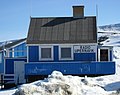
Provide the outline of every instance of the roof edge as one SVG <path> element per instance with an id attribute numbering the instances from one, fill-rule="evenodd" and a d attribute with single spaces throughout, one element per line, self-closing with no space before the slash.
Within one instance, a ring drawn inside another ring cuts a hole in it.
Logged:
<path id="1" fill-rule="evenodd" d="M 47 18 L 45 19 L 50 18 L 75 18 L 73 16 L 69 17 L 65 16 L 67 17 L 61 17 L 63 16 L 59 17 L 31 17 L 31 19 L 42 19 Z M 84 18 L 96 18 L 96 16 L 84 16 Z M 80 17 L 80 19 L 81 19 L 81 18 Z M 82 19 L 83 19 L 83 18 L 82 17 Z"/>

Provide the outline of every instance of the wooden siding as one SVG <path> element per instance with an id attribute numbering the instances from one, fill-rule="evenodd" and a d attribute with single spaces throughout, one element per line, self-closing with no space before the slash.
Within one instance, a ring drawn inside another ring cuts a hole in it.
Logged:
<path id="1" fill-rule="evenodd" d="M 46 60 L 48 59 L 44 60 L 40 60 L 39 56 L 40 58 L 39 46 L 29 46 L 28 50 L 29 52 L 28 57 L 28 59 L 29 57 L 28 62 L 62 62 L 63 61 L 64 62 L 69 60 L 63 60 L 59 59 L 60 57 L 59 46 L 53 46 L 53 57 L 52 55 L 53 59 L 54 60 Z M 74 58 L 68 61 L 96 61 L 96 56 L 97 58 L 96 53 L 74 53 L 74 50 L 72 53 L 73 57 Z"/>
<path id="2" fill-rule="evenodd" d="M 14 62 L 17 61 L 22 61 L 26 62 L 28 60 L 25 58 L 5 58 L 5 64 L 6 62 L 5 67 L 5 74 L 14 74 Z"/>
<path id="3" fill-rule="evenodd" d="M 94 62 L 96 61 L 92 62 L 71 62 L 67 61 L 69 62 L 46 62 L 48 63 L 44 62 L 40 63 L 41 62 L 35 63 L 34 62 L 29 64 L 30 63 L 26 64 L 25 65 L 25 74 L 26 76 L 29 75 L 27 76 L 32 75 L 48 75 L 52 73 L 52 72 L 56 70 L 62 72 L 63 74 L 72 75 L 97 75 L 95 74 L 100 75 L 115 74 L 115 62 Z M 36 69 L 37 67 L 37 71 Z M 34 72 L 35 71 L 37 72 Z"/>

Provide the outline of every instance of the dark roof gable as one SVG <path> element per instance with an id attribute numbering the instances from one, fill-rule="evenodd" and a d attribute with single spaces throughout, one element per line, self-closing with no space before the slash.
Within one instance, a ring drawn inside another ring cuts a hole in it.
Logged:
<path id="1" fill-rule="evenodd" d="M 77 18 L 69 17 L 59 17 L 43 18 L 31 18 L 28 34 L 27 39 L 27 44 L 53 44 L 70 43 L 95 43 L 97 42 L 97 38 L 96 21 L 96 17 L 94 16 L 92 17 Z"/>
<path id="2" fill-rule="evenodd" d="M 0 51 L 4 49 L 5 48 L 11 48 L 11 47 L 20 43 L 27 40 L 25 39 L 27 38 L 22 38 L 24 39 L 20 39 L 15 41 L 11 43 L 5 44 L 4 46 L 0 46 Z"/>

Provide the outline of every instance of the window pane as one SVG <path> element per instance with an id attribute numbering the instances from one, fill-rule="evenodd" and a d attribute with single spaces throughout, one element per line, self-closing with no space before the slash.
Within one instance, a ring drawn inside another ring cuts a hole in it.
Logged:
<path id="1" fill-rule="evenodd" d="M 61 48 L 61 58 L 71 58 L 71 48 Z"/>
<path id="2" fill-rule="evenodd" d="M 108 49 L 101 49 L 100 52 L 100 61 L 108 61 Z"/>
<path id="3" fill-rule="evenodd" d="M 41 48 L 41 58 L 51 58 L 51 48 Z"/>

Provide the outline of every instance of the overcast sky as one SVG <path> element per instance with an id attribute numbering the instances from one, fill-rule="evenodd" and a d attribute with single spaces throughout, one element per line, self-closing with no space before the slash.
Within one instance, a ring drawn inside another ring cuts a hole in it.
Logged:
<path id="1" fill-rule="evenodd" d="M 0 42 L 3 41 L 9 40 L 22 38 L 27 37 L 28 29 L 29 28 L 30 16 L 33 17 L 57 17 L 72 16 L 72 6 L 77 5 L 84 5 L 85 7 L 85 15 L 88 16 L 96 15 L 96 4 L 98 7 L 98 17 L 97 24 L 100 25 L 104 25 L 111 24 L 120 23 L 120 11 L 119 13 L 120 7 L 120 0 L 0 0 Z"/>

